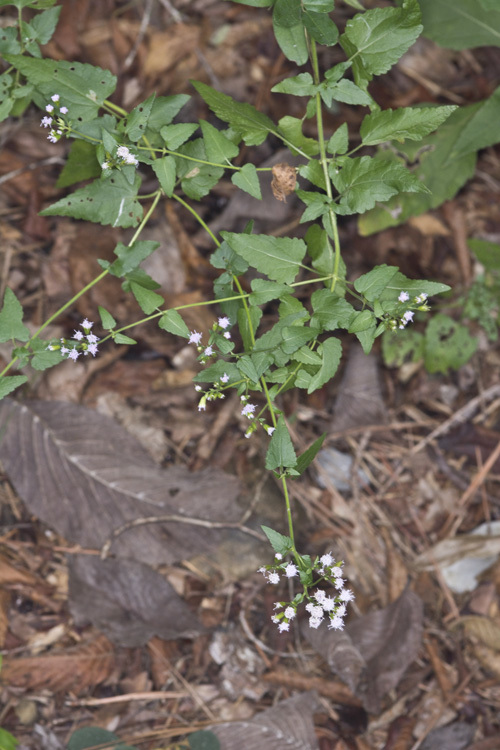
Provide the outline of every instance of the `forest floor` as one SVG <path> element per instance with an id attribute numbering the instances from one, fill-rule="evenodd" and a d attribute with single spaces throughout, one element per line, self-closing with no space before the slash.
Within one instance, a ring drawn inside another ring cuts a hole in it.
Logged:
<path id="1" fill-rule="evenodd" d="M 258 572 L 265 548 L 257 538 L 259 523 L 281 524 L 281 492 L 264 470 L 265 437 L 258 434 L 246 441 L 237 399 L 230 398 L 199 413 L 192 381 L 197 365 L 193 349 L 151 324 L 132 329 L 137 347 L 109 347 L 92 361 L 67 362 L 40 375 L 11 410 L 25 430 L 22 443 L 5 447 L 0 485 L 0 647 L 2 655 L 0 725 L 18 737 L 21 748 L 63 749 L 75 728 L 95 725 L 113 731 L 125 743 L 146 750 L 166 747 L 197 729 L 218 725 L 223 748 L 320 748 L 324 750 L 491 750 L 500 747 L 500 526 L 500 491 L 500 351 L 478 328 L 469 328 L 479 344 L 473 357 L 455 372 L 429 374 L 420 362 L 385 368 L 378 343 L 367 358 L 346 337 L 344 367 L 333 381 L 309 397 L 303 391 L 286 393 L 282 405 L 300 450 L 326 431 L 324 460 L 291 485 L 302 551 L 344 559 L 346 577 L 356 596 L 343 640 L 298 626 L 280 635 L 270 621 L 275 593 Z M 249 101 L 276 121 L 286 114 L 301 117 L 300 100 L 268 93 L 271 86 L 295 70 L 275 44 L 269 12 L 218 0 L 165 0 L 138 2 L 115 0 L 64 0 L 61 21 L 45 55 L 99 65 L 119 76 L 114 102 L 129 109 L 149 95 L 194 94 L 189 80 L 202 80 L 241 101 Z M 64 218 L 40 217 L 39 211 L 66 193 L 55 186 L 69 144 L 50 144 L 39 126 L 40 113 L 31 108 L 22 118 L 1 124 L 0 180 L 1 292 L 11 286 L 26 311 L 25 323 L 34 330 L 100 271 L 97 258 L 111 259 L 116 242 L 129 240 L 131 233 Z M 480 152 L 475 175 L 452 201 L 399 227 L 360 237 L 355 219 L 341 219 L 341 241 L 350 279 L 381 263 L 398 265 L 407 276 L 441 281 L 453 287 L 453 296 L 435 305 L 460 318 L 459 298 L 470 286 L 478 269 L 466 243 L 471 236 L 500 241 L 500 149 L 493 147 Z M 490 96 L 500 80 L 500 48 L 451 53 L 422 38 L 391 72 L 375 81 L 370 93 L 385 108 L 421 103 L 470 104 Z M 145 269 L 158 280 L 169 306 L 211 298 L 210 240 L 181 206 L 161 205 L 143 237 L 162 244 Z M 70 491 L 75 452 L 82 435 L 97 442 L 113 478 L 134 470 L 148 492 L 186 498 L 187 513 L 206 519 L 206 527 L 171 528 L 165 518 L 111 535 L 104 529 L 126 490 L 103 496 L 91 482 Z M 98 322 L 97 305 L 104 305 L 122 326 L 134 320 L 140 308 L 110 277 L 53 322 L 50 336 L 70 336 L 84 317 Z M 202 203 L 201 214 L 213 230 L 242 231 L 257 203 L 225 180 Z M 279 204 L 271 196 L 257 209 L 260 231 L 303 237 L 294 200 Z M 341 105 L 326 114 L 328 134 L 346 120 L 354 131 L 361 121 L 360 109 Z M 64 470 L 59 478 L 37 463 L 43 439 L 39 424 L 50 424 L 53 443 L 46 454 Z M 190 329 L 207 331 L 215 320 L 213 308 L 200 307 L 186 317 Z M 242 154 L 257 165 L 281 156 L 272 142 Z M 191 121 L 211 115 L 195 95 L 180 114 Z M 348 463 L 344 485 L 331 471 L 340 451 Z M 494 536 L 478 544 L 470 534 L 484 523 Z M 354 11 L 340 3 L 340 26 Z M 476 560 L 487 557 L 486 569 L 474 574 Z M 336 54 L 327 50 L 321 63 L 332 66 Z M 108 536 L 111 542 L 106 561 L 99 556 Z M 225 530 L 209 527 L 219 519 L 229 523 Z M 0 363 L 8 361 L 6 345 L 1 344 Z M 2 9 L 1 23 L 9 24 L 8 9 Z"/>

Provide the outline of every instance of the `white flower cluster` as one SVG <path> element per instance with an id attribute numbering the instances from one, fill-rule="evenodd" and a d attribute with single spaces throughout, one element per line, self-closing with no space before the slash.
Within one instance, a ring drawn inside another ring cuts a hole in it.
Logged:
<path id="1" fill-rule="evenodd" d="M 427 293 L 422 293 L 411 300 L 409 293 L 403 290 L 398 297 L 398 302 L 406 308 L 403 312 L 398 312 L 395 317 L 390 317 L 386 322 L 388 330 L 404 329 L 408 323 L 412 322 L 414 317 L 414 309 L 424 311 L 429 309 L 426 302 L 427 300 Z"/>
<path id="2" fill-rule="evenodd" d="M 114 167 L 120 167 L 128 165 L 138 166 L 139 162 L 136 156 L 130 152 L 130 149 L 126 146 L 122 145 L 117 147 L 115 158 L 108 154 L 107 159 L 100 164 L 102 170 L 109 173 Z"/>
<path id="3" fill-rule="evenodd" d="M 305 601 L 305 609 L 309 615 L 309 624 L 311 628 L 317 629 L 324 620 L 328 620 L 328 629 L 343 630 L 347 603 L 355 598 L 353 592 L 345 586 L 345 581 L 343 577 L 343 563 L 335 561 L 331 554 L 328 553 L 316 559 L 311 568 L 320 578 L 315 584 L 316 588 L 313 593 L 308 586 L 290 602 L 275 602 L 275 610 L 284 610 L 272 616 L 272 622 L 277 624 L 280 632 L 289 631 L 290 621 L 296 617 L 298 607 Z M 278 553 L 274 556 L 278 562 L 270 566 L 262 566 L 259 570 L 265 577 L 269 583 L 276 585 L 280 582 L 280 573 L 289 579 L 299 574 L 299 568 L 293 562 L 281 562 L 284 556 Z M 336 591 L 329 596 L 317 585 L 323 582 L 332 585 Z"/>
<path id="4" fill-rule="evenodd" d="M 66 106 L 60 106 L 60 94 L 55 94 L 51 96 L 52 104 L 47 104 L 45 110 L 48 114 L 41 119 L 40 126 L 46 128 L 51 128 L 48 137 L 47 135 L 48 140 L 54 143 L 58 142 L 66 129 L 68 129 L 64 120 L 60 115 L 67 115 L 69 110 Z"/>
<path id="5" fill-rule="evenodd" d="M 76 361 L 82 353 L 85 357 L 90 353 L 94 358 L 98 351 L 97 341 L 99 341 L 98 337 L 91 333 L 93 323 L 86 319 L 79 325 L 83 328 L 83 332 L 76 329 L 71 341 L 64 338 L 60 339 L 61 344 L 51 344 L 46 348 L 52 351 L 59 350 L 63 357 Z"/>

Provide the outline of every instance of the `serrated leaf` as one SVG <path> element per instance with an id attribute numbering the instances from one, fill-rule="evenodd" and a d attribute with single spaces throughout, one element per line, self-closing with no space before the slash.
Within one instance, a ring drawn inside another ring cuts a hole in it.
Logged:
<path id="1" fill-rule="evenodd" d="M 262 200 L 260 184 L 256 168 L 252 163 L 247 163 L 238 171 L 234 172 L 231 178 L 232 183 L 258 200 Z"/>
<path id="2" fill-rule="evenodd" d="M 112 330 L 116 325 L 116 321 L 112 315 L 104 308 L 98 305 L 98 310 L 101 320 L 102 328 L 106 330 Z"/>
<path id="3" fill-rule="evenodd" d="M 277 426 L 272 435 L 266 455 L 266 469 L 271 470 L 282 468 L 294 467 L 297 462 L 297 458 L 293 446 L 284 418 L 280 415 Z"/>
<path id="4" fill-rule="evenodd" d="M 162 127 L 170 124 L 174 118 L 182 108 L 189 100 L 191 96 L 184 94 L 167 96 L 160 96 L 155 99 L 148 121 L 148 133 L 152 132 L 156 133 L 160 132 Z"/>
<path id="5" fill-rule="evenodd" d="M 299 475 L 302 475 L 303 473 L 308 467 L 312 462 L 321 448 L 327 433 L 323 433 L 320 437 L 315 440 L 311 446 L 307 449 L 298 457 L 297 462 L 295 468 Z"/>
<path id="6" fill-rule="evenodd" d="M 417 362 L 423 359 L 424 349 L 424 335 L 414 330 L 405 329 L 400 331 L 386 331 L 382 337 L 382 352 L 384 363 L 387 367 L 401 367 L 406 361 Z"/>
<path id="7" fill-rule="evenodd" d="M 274 281 L 291 284 L 298 273 L 301 262 L 306 252 L 306 246 L 303 241 L 295 238 L 284 238 L 265 235 L 252 235 L 221 232 L 222 236 L 231 248 L 248 262 L 250 266 L 265 274 Z"/>
<path id="8" fill-rule="evenodd" d="M 7 376 L 5 375 L 0 377 L 0 399 L 3 398 L 26 382 L 27 382 L 28 378 L 23 375 Z"/>
<path id="9" fill-rule="evenodd" d="M 233 250 L 225 240 L 212 254 L 210 258 L 210 262 L 215 268 L 227 270 L 227 271 L 236 276 L 243 275 L 248 270 L 249 264 Z"/>
<path id="10" fill-rule="evenodd" d="M 343 154 L 347 151 L 349 143 L 348 132 L 348 127 L 345 121 L 333 134 L 330 138 L 327 144 L 327 151 L 334 155 L 339 154 Z"/>
<path id="11" fill-rule="evenodd" d="M 258 383 L 259 379 L 259 375 L 256 369 L 255 365 L 250 356 L 246 355 L 240 357 L 237 363 L 238 368 L 243 376 L 249 378 L 252 383 Z"/>
<path id="12" fill-rule="evenodd" d="M 126 120 L 125 132 L 132 142 L 137 142 L 140 138 L 146 134 L 147 126 L 148 122 L 156 95 L 154 93 L 145 100 L 146 101 L 137 104 L 127 117 Z"/>
<path id="13" fill-rule="evenodd" d="M 399 271 L 392 276 L 385 289 L 380 295 L 380 300 L 395 300 L 401 291 L 405 291 L 409 293 L 411 297 L 420 295 L 424 293 L 429 297 L 438 294 L 446 292 L 450 290 L 449 286 L 440 282 L 420 280 L 413 280 L 408 278 Z"/>
<path id="14" fill-rule="evenodd" d="M 353 65 L 353 71 L 356 83 L 365 87 L 374 75 L 380 75 L 387 72 L 413 44 L 422 30 L 420 9 L 417 0 L 404 0 L 402 7 L 396 8 L 376 8 L 357 15 L 347 23 L 345 32 L 340 38 L 340 43 Z"/>
<path id="15" fill-rule="evenodd" d="M 43 371 L 58 364 L 63 360 L 59 350 L 50 351 L 47 347 L 49 342 L 41 339 L 35 339 L 31 344 L 34 354 L 30 362 L 31 366 L 36 370 Z"/>
<path id="16" fill-rule="evenodd" d="M 164 300 L 162 296 L 133 282 L 131 284 L 131 289 L 136 300 L 144 313 L 147 315 L 151 314 L 164 304 Z"/>
<path id="17" fill-rule="evenodd" d="M 323 342 L 319 347 L 318 352 L 322 358 L 322 364 L 318 372 L 314 374 L 309 383 L 307 389 L 307 393 L 310 394 L 331 380 L 337 371 L 342 354 L 342 349 L 340 341 L 334 337 L 330 337 Z"/>
<path id="18" fill-rule="evenodd" d="M 279 124 L 280 132 L 284 135 L 287 140 L 287 144 L 293 154 L 299 153 L 292 147 L 295 147 L 309 156 L 313 156 L 319 152 L 319 144 L 317 140 L 303 135 L 303 120 L 287 115 L 280 119 Z"/>
<path id="19" fill-rule="evenodd" d="M 87 64 L 73 62 L 32 59 L 21 55 L 9 55 L 6 59 L 26 77 L 28 81 L 34 85 L 38 93 L 38 103 L 43 109 L 53 93 L 58 93 L 62 104 L 68 107 L 69 111 L 68 117 L 73 121 L 84 122 L 94 120 L 97 116 L 99 108 L 103 105 L 104 100 L 112 94 L 116 86 L 116 77 L 106 70 Z"/>
<path id="20" fill-rule="evenodd" d="M 142 206 L 137 200 L 137 193 L 141 183 L 140 178 L 137 174 L 132 186 L 120 171 L 114 170 L 112 177 L 95 181 L 89 185 L 56 202 L 41 212 L 41 216 L 68 216 L 115 227 L 132 227 L 137 225 L 141 219 L 143 214 Z"/>
<path id="21" fill-rule="evenodd" d="M 61 189 L 82 181 L 95 178 L 101 175 L 102 170 L 96 156 L 96 149 L 95 145 L 83 140 L 78 139 L 72 143 L 68 157 L 56 183 L 56 187 Z"/>
<path id="22" fill-rule="evenodd" d="M 337 82 L 333 82 L 325 81 L 321 86 L 320 90 L 321 96 L 326 105 L 330 107 L 334 100 L 353 105 L 370 106 L 373 104 L 373 99 L 367 92 L 348 79 L 343 79 Z"/>
<path id="23" fill-rule="evenodd" d="M 314 292 L 311 298 L 311 304 L 314 312 L 311 321 L 311 327 L 318 327 L 324 331 L 331 331 L 340 328 L 347 328 L 355 311 L 352 305 L 347 302 L 344 298 L 340 297 L 328 289 L 322 289 Z"/>
<path id="24" fill-rule="evenodd" d="M 500 271 L 500 244 L 478 239 L 471 239 L 466 242 L 479 261 L 486 269 L 491 270 Z"/>
<path id="25" fill-rule="evenodd" d="M 260 305 L 280 297 L 285 294 L 291 294 L 294 290 L 286 284 L 280 284 L 264 279 L 252 279 L 251 284 L 252 292 L 249 297 L 248 300 L 251 305 Z"/>
<path id="26" fill-rule="evenodd" d="M 341 195 L 339 207 L 334 210 L 343 215 L 357 213 L 362 213 L 374 207 L 377 201 L 383 202 L 388 200 L 396 194 L 403 192 L 428 193 L 426 186 L 400 162 L 396 162 L 365 156 L 349 159 L 337 173 L 333 170 L 331 177 L 333 184 Z"/>
<path id="27" fill-rule="evenodd" d="M 129 274 L 137 268 L 141 262 L 150 256 L 161 244 L 153 241 L 137 241 L 131 245 L 125 245 L 119 242 L 113 252 L 118 257 L 108 269 L 111 274 L 120 277 Z"/>
<path id="28" fill-rule="evenodd" d="M 175 186 L 176 174 L 176 162 L 173 156 L 164 156 L 152 162 L 151 166 L 157 177 L 164 192 L 167 197 L 171 197 Z"/>
<path id="29" fill-rule="evenodd" d="M 15 339 L 22 341 L 28 341 L 31 335 L 29 330 L 22 322 L 24 313 L 22 306 L 15 294 L 8 286 L 5 291 L 2 309 L 0 313 L 0 342 L 6 342 Z"/>
<path id="30" fill-rule="evenodd" d="M 457 108 L 456 106 L 441 106 L 443 107 L 401 108 L 394 110 L 390 109 L 372 113 L 366 116 L 361 124 L 360 133 L 364 145 L 371 146 L 383 143 L 389 140 L 396 140 L 400 142 L 407 140 L 418 141 L 439 127 Z"/>
<path id="31" fill-rule="evenodd" d="M 175 309 L 170 309 L 163 314 L 159 319 L 158 324 L 160 328 L 167 331 L 172 334 L 185 338 L 189 338 L 190 332 L 181 315 Z"/>
<path id="32" fill-rule="evenodd" d="M 22 50 L 18 38 L 18 30 L 16 26 L 11 26 L 0 29 L 0 53 L 2 56 L 9 55 L 13 55 L 17 54 Z"/>
<path id="33" fill-rule="evenodd" d="M 302 15 L 302 20 L 305 27 L 312 38 L 320 44 L 327 46 L 332 46 L 337 43 L 339 35 L 338 29 L 329 16 L 325 15 L 324 11 L 320 12 L 305 8 Z"/>
<path id="34" fill-rule="evenodd" d="M 290 538 L 280 533 L 269 527 L 262 525 L 261 528 L 265 534 L 275 552 L 283 556 L 292 548 L 292 542 Z"/>
<path id="35" fill-rule="evenodd" d="M 483 101 L 459 135 L 450 156 L 453 159 L 459 159 L 469 154 L 492 145 L 500 141 L 500 135 L 497 127 L 495 127 L 496 122 L 500 116 L 500 88 L 499 86 L 489 98 Z"/>
<path id="36" fill-rule="evenodd" d="M 383 264 L 374 268 L 367 273 L 359 277 L 354 283 L 354 288 L 369 301 L 373 301 L 378 298 L 390 283 L 398 271 L 397 266 L 390 266 Z"/>
<path id="37" fill-rule="evenodd" d="M 176 150 L 191 137 L 192 134 L 198 130 L 199 125 L 196 123 L 179 123 L 177 124 L 172 124 L 161 127 L 160 134 L 169 150 Z"/>
<path id="38" fill-rule="evenodd" d="M 257 110 L 250 104 L 238 102 L 231 97 L 216 90 L 201 82 L 192 81 L 192 85 L 214 113 L 223 121 L 229 123 L 232 129 L 241 136 L 247 145 L 259 145 L 263 143 L 269 133 L 276 133 L 276 126 L 268 117 Z"/>
<path id="39" fill-rule="evenodd" d="M 424 29 L 423 33 L 442 47 L 459 50 L 488 45 L 500 46 L 500 7 L 497 0 L 490 0 L 489 7 L 485 7 L 486 0 L 444 0 L 420 0 Z"/>
<path id="40" fill-rule="evenodd" d="M 213 732 L 206 730 L 200 730 L 189 735 L 188 742 L 190 750 L 220 750 L 220 742 Z"/>
<path id="41" fill-rule="evenodd" d="M 334 0 L 303 0 L 303 5 L 305 9 L 310 11 L 314 11 L 318 13 L 331 13 L 334 9 Z"/>
<path id="42" fill-rule="evenodd" d="M 235 158 L 239 153 L 239 148 L 233 143 L 221 132 L 211 124 L 205 120 L 201 120 L 200 122 L 207 159 L 218 164 L 230 163 L 231 159 Z"/>
<path id="43" fill-rule="evenodd" d="M 226 362 L 222 360 L 219 360 L 205 368 L 193 378 L 193 383 L 215 383 L 219 381 L 221 377 L 226 373 L 229 377 L 229 383 L 241 382 L 241 375 L 237 365 L 231 362 Z"/>
<path id="44" fill-rule="evenodd" d="M 286 78 L 274 86 L 270 91 L 274 93 L 281 93 L 296 96 L 313 96 L 316 92 L 317 88 L 310 73 L 306 72 L 295 76 Z"/>
<path id="45" fill-rule="evenodd" d="M 350 322 L 348 330 L 349 333 L 355 333 L 357 334 L 375 327 L 375 315 L 369 310 L 363 310 L 361 311 L 356 311 L 353 315 Z"/>
<path id="46" fill-rule="evenodd" d="M 290 60 L 300 65 L 306 64 L 308 57 L 308 51 L 301 11 L 301 0 L 275 0 L 273 11 L 273 27 L 276 40 L 285 56 Z"/>

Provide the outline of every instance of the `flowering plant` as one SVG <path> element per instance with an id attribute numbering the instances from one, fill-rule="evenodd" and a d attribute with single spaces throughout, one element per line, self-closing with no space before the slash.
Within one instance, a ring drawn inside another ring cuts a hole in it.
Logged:
<path id="1" fill-rule="evenodd" d="M 311 394 L 334 378 L 342 356 L 341 331 L 356 337 L 367 354 L 382 332 L 407 327 L 416 313 L 428 310 L 427 298 L 448 289 L 443 283 L 407 279 L 395 266 L 379 265 L 351 282 L 341 252 L 338 225 L 339 217 L 363 213 L 399 193 L 423 193 L 428 190 L 404 163 L 374 149 L 387 141 L 418 141 L 441 125 L 456 107 L 435 106 L 381 110 L 367 89 L 373 76 L 387 72 L 416 39 L 422 30 L 418 0 L 405 0 L 397 7 L 376 8 L 355 14 L 341 35 L 331 16 L 334 0 L 246 0 L 246 5 L 272 9 L 275 36 L 286 58 L 310 69 L 275 84 L 272 92 L 306 98 L 303 119 L 285 116 L 277 124 L 248 103 L 239 102 L 199 81 L 192 84 L 214 115 L 227 126 L 224 130 L 207 122 L 172 122 L 190 97 L 150 95 L 129 113 L 110 100 L 117 82 L 111 72 L 85 64 L 41 59 L 40 48 L 52 35 L 60 11 L 53 0 L 11 0 L 19 11 L 19 23 L 5 32 L 0 48 L 9 66 L 2 76 L 0 116 L 19 115 L 32 100 L 44 113 L 41 123 L 52 143 L 65 139 L 72 145 L 61 176 L 64 186 L 89 181 L 42 211 L 42 216 L 62 216 L 136 230 L 129 244 L 117 243 L 114 261 L 100 260 L 100 273 L 32 334 L 23 323 L 23 310 L 13 291 L 7 287 L 0 317 L 0 342 L 12 341 L 12 358 L 0 374 L 0 398 L 27 382 L 27 374 L 10 374 L 29 365 L 39 371 L 65 360 L 94 355 L 111 339 L 117 344 L 136 344 L 124 331 L 141 322 L 156 320 L 162 330 L 180 337 L 196 348 L 202 369 L 195 379 L 200 411 L 235 388 L 240 398 L 246 439 L 261 428 L 269 436 L 265 465 L 281 481 L 289 536 L 264 528 L 276 554 L 275 562 L 260 569 L 270 584 L 278 584 L 282 577 L 299 580 L 302 588 L 290 602 L 278 601 L 273 621 L 285 632 L 303 602 L 313 629 L 326 619 L 330 628 L 340 629 L 352 592 L 344 587 L 343 566 L 328 553 L 314 559 L 296 550 L 288 481 L 301 475 L 318 454 L 324 435 L 297 457 L 280 404 L 280 396 L 293 386 Z M 145 226 L 163 199 L 174 201 L 192 214 L 214 242 L 211 264 L 221 272 L 214 284 L 214 298 L 202 304 L 217 305 L 222 314 L 209 332 L 190 331 L 180 314 L 189 304 L 167 309 L 158 285 L 139 265 L 158 248 L 158 243 L 139 239 Z M 253 234 L 251 222 L 243 233 L 225 232 L 216 237 L 192 204 L 208 194 L 227 171 L 236 187 L 261 200 L 261 179 L 272 178 L 272 188 L 277 201 L 294 191 L 303 205 L 300 223 L 310 225 L 300 238 Z M 120 327 L 110 311 L 99 306 L 101 337 L 92 333 L 94 323 L 85 319 L 72 337 L 46 341 L 41 336 L 49 324 L 108 274 L 122 279 L 124 289 L 133 294 L 145 318 Z M 261 145 L 269 135 L 282 142 L 301 163 L 297 168 L 284 163 L 271 168 L 235 163 L 242 142 L 248 147 Z M 322 110 L 336 101 L 367 108 L 356 144 L 351 146 L 347 122 L 326 136 Z M 317 45 L 340 46 L 346 60 L 321 73 Z M 270 303 L 278 304 L 273 326 L 262 330 L 263 309 Z M 42 10 L 31 24 L 28 43 L 22 9 Z M 304 121 L 316 118 L 317 138 L 303 135 Z M 156 180 L 156 189 L 147 195 L 140 192 L 145 174 Z M 250 268 L 258 272 L 246 292 L 241 279 Z M 323 590 L 323 583 L 334 589 L 332 595 Z"/>

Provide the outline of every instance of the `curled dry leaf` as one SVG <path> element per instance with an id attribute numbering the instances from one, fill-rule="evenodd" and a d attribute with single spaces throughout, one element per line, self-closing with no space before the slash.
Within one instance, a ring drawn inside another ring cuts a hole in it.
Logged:
<path id="1" fill-rule="evenodd" d="M 397 685 L 409 665 L 416 657 L 422 641 L 423 619 L 423 606 L 419 597 L 407 587 L 395 601 L 386 607 L 359 618 L 349 624 L 344 632 L 312 630 L 306 625 L 302 631 L 311 644 L 327 661 L 332 670 L 345 682 L 362 702 L 368 713 L 379 713 L 382 698 Z"/>
<path id="2" fill-rule="evenodd" d="M 48 689 L 58 692 L 66 692 L 70 690 L 78 694 L 82 693 L 88 688 L 104 682 L 110 675 L 114 666 L 114 648 L 105 636 L 101 635 L 92 640 L 72 648 L 46 655 L 22 658 L 12 658 L 8 656 L 4 658 L 1 675 L 1 682 L 10 686 L 21 687 L 30 690 Z"/>
<path id="3" fill-rule="evenodd" d="M 120 558 L 103 560 L 95 556 L 76 555 L 70 558 L 69 573 L 69 606 L 77 625 L 93 624 L 109 637 L 114 643 L 124 646 L 133 647 L 145 644 L 155 635 L 167 640 L 181 637 L 188 638 L 200 633 L 204 628 L 165 578 L 148 566 L 132 560 L 125 560 Z"/>
<path id="4" fill-rule="evenodd" d="M 297 180 L 296 175 L 296 171 L 294 167 L 286 163 L 278 163 L 272 167 L 273 178 L 271 183 L 271 187 L 274 197 L 279 201 L 286 202 L 286 197 L 294 192 Z"/>
<path id="5" fill-rule="evenodd" d="M 70 541 L 87 547 L 100 549 L 115 530 L 136 519 L 173 515 L 187 521 L 142 524 L 129 529 L 119 536 L 111 548 L 111 553 L 151 564 L 170 564 L 193 554 L 207 552 L 216 545 L 223 532 L 210 527 L 210 522 L 237 523 L 241 512 L 235 501 L 239 487 L 237 479 L 216 470 L 192 472 L 183 467 L 159 468 L 140 444 L 112 419 L 79 405 L 59 402 L 28 402 L 22 405 L 6 398 L 0 405 L 0 425 L 5 431 L 0 447 L 0 458 L 15 489 L 30 511 Z M 204 526 L 192 525 L 193 518 L 209 522 Z"/>
<path id="6" fill-rule="evenodd" d="M 317 750 L 318 745 L 314 730 L 313 713 L 317 705 L 317 699 L 314 692 L 306 692 L 286 700 L 263 712 L 258 714 L 251 721 L 240 721 L 208 727 L 218 737 L 222 748 L 232 749 L 241 748 L 248 750 Z"/>

